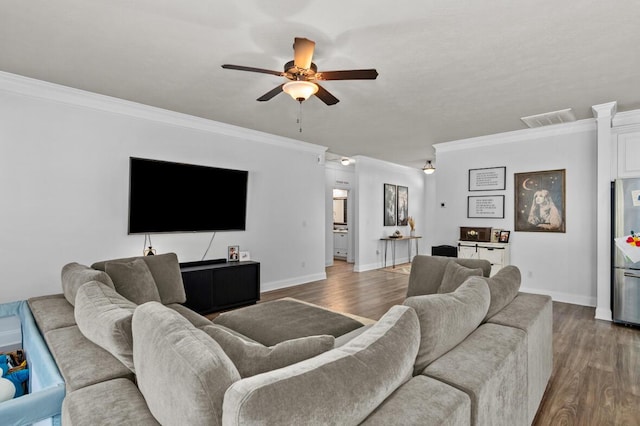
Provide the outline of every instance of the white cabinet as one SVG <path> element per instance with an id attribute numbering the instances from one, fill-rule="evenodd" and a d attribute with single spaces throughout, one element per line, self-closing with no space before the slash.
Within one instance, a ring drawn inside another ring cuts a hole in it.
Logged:
<path id="1" fill-rule="evenodd" d="M 634 131 L 636 132 L 622 133 L 617 136 L 617 145 L 618 167 L 617 176 L 620 178 L 640 177 L 640 131 Z"/>
<path id="2" fill-rule="evenodd" d="M 342 231 L 334 232 L 334 257 L 347 258 L 348 240 L 348 232 Z"/>
<path id="3" fill-rule="evenodd" d="M 510 247 L 509 243 L 499 243 L 458 241 L 458 258 L 479 259 L 483 259 L 488 260 L 491 264 L 491 276 L 495 275 L 496 272 L 505 266 L 510 264 Z"/>

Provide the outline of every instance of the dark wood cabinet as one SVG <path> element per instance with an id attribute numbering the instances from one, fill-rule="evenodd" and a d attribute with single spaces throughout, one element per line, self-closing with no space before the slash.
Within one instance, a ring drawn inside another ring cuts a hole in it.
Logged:
<path id="1" fill-rule="evenodd" d="M 260 263 L 253 261 L 234 262 L 203 261 L 199 262 L 189 262 L 180 264 L 187 299 L 185 306 L 201 314 L 205 314 L 256 303 L 260 298 Z"/>

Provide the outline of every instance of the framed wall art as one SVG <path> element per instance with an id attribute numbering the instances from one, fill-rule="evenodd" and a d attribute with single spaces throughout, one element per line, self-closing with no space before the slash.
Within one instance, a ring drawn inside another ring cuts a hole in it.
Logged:
<path id="1" fill-rule="evenodd" d="M 402 186 L 397 186 L 397 226 L 408 226 L 408 187 Z"/>
<path id="2" fill-rule="evenodd" d="M 397 189 L 396 185 L 388 184 L 384 184 L 384 226 L 396 226 L 396 219 L 397 197 Z"/>
<path id="3" fill-rule="evenodd" d="M 481 191 L 506 190 L 506 167 L 494 167 L 492 168 L 469 169 L 468 191 Z"/>
<path id="4" fill-rule="evenodd" d="M 497 195 L 491 196 L 485 195 L 487 196 L 468 196 L 468 209 L 467 218 L 491 218 L 500 219 L 504 218 L 504 205 L 505 195 Z"/>
<path id="5" fill-rule="evenodd" d="M 515 231 L 540 232 L 566 232 L 565 212 L 566 208 L 565 203 L 565 169 L 522 173 L 514 173 L 515 210 Z"/>

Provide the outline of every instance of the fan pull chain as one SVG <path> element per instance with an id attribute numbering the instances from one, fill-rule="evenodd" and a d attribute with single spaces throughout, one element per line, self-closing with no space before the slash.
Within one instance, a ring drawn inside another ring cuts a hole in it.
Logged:
<path id="1" fill-rule="evenodd" d="M 299 109 L 297 122 L 299 125 L 299 132 L 302 133 L 302 101 L 300 101 L 299 104 Z"/>

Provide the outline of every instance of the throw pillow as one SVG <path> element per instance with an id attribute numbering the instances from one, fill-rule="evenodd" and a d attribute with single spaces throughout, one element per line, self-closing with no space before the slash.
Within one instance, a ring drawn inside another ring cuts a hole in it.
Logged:
<path id="1" fill-rule="evenodd" d="M 114 289 L 114 285 L 111 279 L 105 272 L 93 269 L 83 265 L 74 262 L 66 265 L 62 268 L 61 274 L 61 278 L 63 293 L 68 302 L 72 305 L 75 305 L 76 294 L 79 288 L 84 284 L 91 281 L 98 281 Z"/>
<path id="2" fill-rule="evenodd" d="M 403 306 L 394 306 L 372 327 L 343 346 L 289 366 L 240 380 L 232 385 L 225 394 L 223 406 L 223 425 L 267 424 L 272 425 L 332 424 L 339 425 L 351 425 L 360 424 L 387 398 L 411 377 L 412 368 L 419 346 L 419 325 L 414 310 Z"/>
<path id="3" fill-rule="evenodd" d="M 456 290 L 459 286 L 463 284 L 466 279 L 471 276 L 482 276 L 482 269 L 471 269 L 460 265 L 454 261 L 450 261 L 445 268 L 445 272 L 437 292 L 439 294 L 450 293 Z"/>
<path id="4" fill-rule="evenodd" d="M 155 301 L 160 302 L 160 297 L 153 277 L 146 263 L 141 258 L 137 258 L 131 261 L 122 262 L 116 261 L 110 261 L 105 264 L 105 271 L 110 276 L 113 281 L 116 291 L 131 301 L 139 305 L 151 301 Z"/>
<path id="5" fill-rule="evenodd" d="M 208 325 L 201 328 L 217 342 L 233 362 L 243 378 L 284 367 L 318 355 L 334 348 L 335 337 L 329 335 L 311 336 L 289 340 L 279 343 L 274 346 L 268 347 L 256 342 L 252 342 L 242 338 L 223 327 L 215 325 Z"/>
<path id="6" fill-rule="evenodd" d="M 515 299 L 518 293 L 521 282 L 521 277 L 520 270 L 515 266 L 509 265 L 499 270 L 492 278 L 482 278 L 487 282 L 491 296 L 490 306 L 483 322 L 487 320 L 496 314 Z"/>
<path id="7" fill-rule="evenodd" d="M 421 332 L 420 347 L 414 366 L 414 375 L 419 374 L 432 362 L 459 344 L 481 324 L 488 310 L 490 301 L 490 293 L 486 283 L 481 277 L 471 277 L 452 293 L 417 296 L 410 297 L 405 300 L 404 304 L 415 309 L 419 319 Z"/>
<path id="8" fill-rule="evenodd" d="M 149 302 L 139 306 L 135 311 L 132 320 L 134 362 L 138 386 L 152 414 L 161 425 L 220 425 L 222 420 L 222 408 L 224 395 L 229 386 L 240 379 L 238 371 L 218 343 L 204 332 L 196 328 L 187 320 L 173 310 L 156 302 Z"/>
<path id="9" fill-rule="evenodd" d="M 93 280 L 81 286 L 77 292 L 74 314 L 78 327 L 84 336 L 110 353 L 127 367 L 134 372 L 133 357 L 133 349 L 131 325 L 133 313 L 137 305 L 126 299 L 112 288 Z"/>

